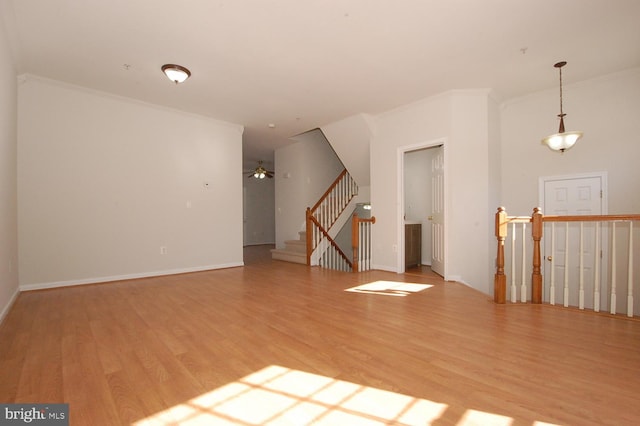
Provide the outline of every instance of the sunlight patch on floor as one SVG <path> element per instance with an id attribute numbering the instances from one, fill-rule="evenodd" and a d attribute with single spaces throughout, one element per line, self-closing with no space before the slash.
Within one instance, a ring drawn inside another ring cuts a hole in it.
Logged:
<path id="1" fill-rule="evenodd" d="M 402 297 L 428 289 L 434 286 L 430 284 L 422 284 L 401 282 L 385 281 L 377 281 L 368 283 L 347 289 L 344 291 L 351 292 L 384 295 Z"/>
<path id="2" fill-rule="evenodd" d="M 428 424 L 442 415 L 447 405 L 309 373 L 277 366 L 269 366 L 264 369 L 186 402 L 134 423 L 135 426 L 166 425 L 174 424 L 187 425 L 360 425 L 410 424 Z"/>
<path id="3" fill-rule="evenodd" d="M 176 406 L 134 423 L 133 426 L 203 425 L 336 425 L 363 426 L 395 424 L 400 425 L 429 425 L 441 418 L 448 408 L 446 404 L 356 384 L 319 375 L 272 365 L 238 380 Z M 478 425 L 491 425 L 504 426 L 513 424 L 513 419 L 505 416 L 468 409 L 456 424 L 461 426 Z"/>
<path id="4" fill-rule="evenodd" d="M 491 413 L 468 409 L 464 414 L 458 424 L 467 426 L 476 425 L 481 426 L 485 425 L 502 426 L 509 426 L 513 423 L 513 419 L 509 417 Z"/>

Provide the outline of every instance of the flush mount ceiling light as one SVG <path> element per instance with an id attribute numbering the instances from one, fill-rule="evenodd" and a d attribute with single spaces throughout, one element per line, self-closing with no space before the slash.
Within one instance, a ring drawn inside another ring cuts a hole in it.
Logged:
<path id="1" fill-rule="evenodd" d="M 186 68 L 182 66 L 174 64 L 166 64 L 161 67 L 162 70 L 169 79 L 177 84 L 183 82 L 191 76 L 191 72 Z"/>
<path id="2" fill-rule="evenodd" d="M 569 149 L 582 137 L 583 133 L 580 131 L 571 131 L 567 132 L 565 131 L 564 118 L 567 115 L 563 113 L 562 94 L 562 67 L 566 65 L 567 61 L 562 61 L 555 64 L 553 66 L 559 69 L 560 83 L 560 114 L 558 114 L 560 121 L 559 129 L 558 133 L 548 136 L 541 141 L 542 143 L 547 145 L 551 150 L 563 152 Z"/>

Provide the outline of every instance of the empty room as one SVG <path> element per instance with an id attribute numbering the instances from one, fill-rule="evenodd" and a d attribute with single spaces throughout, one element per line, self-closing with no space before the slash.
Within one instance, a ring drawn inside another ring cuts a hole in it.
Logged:
<path id="1" fill-rule="evenodd" d="M 142 1 L 0 0 L 0 424 L 113 425 L 637 425 L 640 421 L 640 169 L 640 3 L 635 0 L 405 0 Z"/>

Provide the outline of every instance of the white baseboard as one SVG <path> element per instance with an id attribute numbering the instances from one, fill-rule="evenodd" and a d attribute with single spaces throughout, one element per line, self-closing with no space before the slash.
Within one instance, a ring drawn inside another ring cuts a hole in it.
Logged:
<path id="1" fill-rule="evenodd" d="M 371 269 L 374 270 L 378 270 L 390 272 L 398 273 L 398 269 L 395 267 L 388 266 L 384 265 L 371 265 Z"/>
<path id="2" fill-rule="evenodd" d="M 6 316 L 13 305 L 17 297 L 20 292 L 20 288 L 16 288 L 13 294 L 10 298 L 8 302 L 2 309 L 0 312 L 0 324 L 1 324 Z"/>
<path id="3" fill-rule="evenodd" d="M 171 275 L 227 268 L 244 266 L 242 262 L 186 268 L 150 272 L 93 278 L 64 281 L 20 285 L 19 291 L 29 291 L 79 285 L 84 285 L 143 278 L 146 278 L 158 276 Z"/>

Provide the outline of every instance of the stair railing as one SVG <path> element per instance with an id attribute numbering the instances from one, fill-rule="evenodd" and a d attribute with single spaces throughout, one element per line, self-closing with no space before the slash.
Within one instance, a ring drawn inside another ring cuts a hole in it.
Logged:
<path id="1" fill-rule="evenodd" d="M 306 209 L 306 247 L 307 265 L 311 265 L 313 252 L 320 249 L 319 264 L 324 266 L 342 270 L 347 267 L 352 269 L 352 262 L 348 257 L 338 246 L 328 232 L 345 209 L 353 197 L 357 195 L 358 187 L 345 168 L 314 206 Z"/>
<path id="2" fill-rule="evenodd" d="M 507 276 L 505 272 L 505 242 L 511 235 L 511 271 L 510 302 L 517 302 L 516 241 L 517 235 L 516 226 L 521 226 L 522 236 L 520 257 L 522 261 L 520 289 L 521 302 L 527 303 L 528 299 L 525 272 L 530 267 L 525 261 L 526 253 L 525 228 L 531 222 L 532 245 L 530 303 L 542 303 L 546 292 L 546 300 L 553 306 L 556 302 L 556 284 L 562 285 L 561 303 L 568 308 L 570 295 L 574 296 L 578 309 L 585 309 L 585 297 L 587 291 L 592 292 L 592 306 L 587 307 L 597 312 L 601 311 L 600 302 L 603 286 L 600 277 L 600 259 L 602 244 L 609 244 L 610 249 L 609 258 L 610 273 L 604 291 L 608 291 L 609 312 L 615 315 L 618 309 L 617 297 L 620 289 L 626 284 L 626 315 L 632 318 L 634 314 L 634 286 L 639 287 L 634 281 L 634 258 L 638 258 L 640 252 L 634 249 L 634 223 L 640 222 L 640 215 L 574 215 L 560 216 L 543 215 L 539 208 L 534 208 L 532 216 L 508 216 L 504 208 L 500 207 L 495 216 L 495 234 L 497 242 L 496 271 L 494 277 L 494 302 L 506 304 Z M 543 226 L 545 222 L 549 224 L 548 234 L 550 251 L 547 255 L 549 270 L 549 284 L 544 286 L 542 272 L 541 242 L 543 237 Z M 578 225 L 575 230 L 577 234 L 578 253 L 569 253 L 569 223 L 574 223 Z M 556 252 L 562 255 L 563 277 L 556 282 L 555 272 Z M 556 250 L 556 226 L 561 226 L 564 233 L 563 251 Z M 585 265 L 585 255 L 589 252 L 593 253 L 593 265 Z M 626 262 L 626 280 L 617 276 L 618 268 L 624 268 Z M 592 270 L 592 285 L 587 289 L 586 283 L 588 270 Z M 601 242 L 602 230 L 607 230 L 609 241 Z M 626 242 L 626 255 L 618 256 L 617 251 L 624 248 Z M 590 233 L 585 230 L 586 226 L 590 226 Z M 615 238 L 627 239 L 621 241 Z M 574 275 L 570 277 L 571 269 Z"/>

